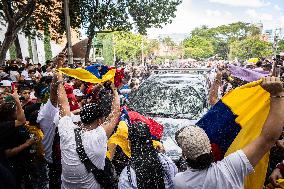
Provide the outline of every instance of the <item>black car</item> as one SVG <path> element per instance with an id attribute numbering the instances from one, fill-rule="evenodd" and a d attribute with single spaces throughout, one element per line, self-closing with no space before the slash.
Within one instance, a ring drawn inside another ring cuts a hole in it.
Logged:
<path id="1" fill-rule="evenodd" d="M 160 73 L 151 75 L 150 77 L 141 84 L 138 91 L 130 95 L 129 102 L 129 108 L 133 109 L 141 114 L 152 117 L 160 123 L 164 125 L 164 132 L 162 141 L 164 145 L 167 155 L 171 157 L 175 161 L 179 159 L 181 155 L 181 150 L 177 145 L 174 139 L 175 137 L 175 133 L 178 129 L 188 125 L 194 125 L 197 121 L 208 109 L 208 96 L 209 90 L 207 72 L 188 73 Z"/>

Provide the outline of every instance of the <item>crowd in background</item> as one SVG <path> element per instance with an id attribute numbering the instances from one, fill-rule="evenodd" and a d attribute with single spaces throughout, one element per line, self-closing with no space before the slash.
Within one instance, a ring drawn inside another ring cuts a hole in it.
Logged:
<path id="1" fill-rule="evenodd" d="M 267 146 L 263 152 L 260 147 L 263 143 L 249 145 L 243 149 L 227 157 L 218 164 L 211 164 L 215 161 L 211 152 L 210 141 L 202 129 L 191 126 L 181 129 L 176 135 L 176 140 L 185 155 L 188 166 L 198 171 L 187 171 L 178 173 L 178 169 L 171 159 L 163 153 L 163 147 L 153 148 L 150 130 L 142 124 L 128 128 L 129 140 L 131 145 L 132 157 L 122 164 L 126 167 L 117 167 L 116 173 L 112 174 L 112 168 L 108 169 L 110 175 L 106 175 L 100 171 L 93 175 L 88 170 L 97 168 L 104 171 L 109 161 L 105 156 L 107 149 L 107 141 L 114 131 L 121 113 L 120 107 L 127 103 L 130 94 L 138 90 L 140 83 L 150 76 L 151 70 L 169 66 L 134 66 L 121 62 L 115 65 L 117 69 L 124 68 L 124 77 L 118 87 L 108 83 L 101 85 L 90 84 L 73 78 L 63 76 L 57 69 L 63 67 L 68 67 L 68 62 L 61 56 L 54 61 L 47 61 L 45 65 L 39 64 L 35 65 L 28 61 L 15 60 L 7 61 L 5 66 L 0 67 L 0 175 L 1 179 L 0 187 L 19 188 L 106 188 L 110 186 L 112 179 L 118 182 L 117 187 L 122 189 L 133 188 L 200 188 L 200 178 L 205 187 L 213 184 L 219 187 L 226 186 L 230 188 L 242 188 L 245 176 L 252 172 L 253 168 L 261 158 L 273 145 Z M 209 97 L 209 101 L 212 106 L 229 91 L 248 82 L 239 78 L 231 73 L 225 61 L 209 61 L 200 66 L 212 69 L 213 77 Z M 277 166 L 270 178 L 273 183 L 284 175 L 283 152 L 284 147 L 283 140 L 277 140 L 277 146 L 272 149 L 272 158 L 268 178 L 273 169 Z M 269 128 L 262 133 L 259 140 L 267 139 L 269 144 L 275 143 L 277 138 L 277 132 L 283 128 L 279 124 L 284 122 L 277 112 L 267 119 L 277 120 L 264 126 Z M 245 68 L 269 75 L 273 74 L 273 62 L 262 60 L 254 64 L 246 64 Z M 280 84 L 278 80 L 269 79 L 263 83 L 273 87 L 267 87 L 268 92 L 278 95 L 281 91 L 275 89 L 275 84 Z M 284 107 L 282 100 L 277 101 L 277 107 L 271 106 L 274 111 L 282 111 Z M 91 163 L 90 167 L 80 161 L 81 156 L 87 158 Z M 110 183 L 103 183 L 106 178 L 110 179 Z M 81 64 L 77 64 L 73 67 L 85 67 Z M 275 124 L 278 126 L 273 128 L 271 124 Z M 79 146 L 84 151 L 78 151 Z M 118 160 L 123 157 L 118 155 Z"/>

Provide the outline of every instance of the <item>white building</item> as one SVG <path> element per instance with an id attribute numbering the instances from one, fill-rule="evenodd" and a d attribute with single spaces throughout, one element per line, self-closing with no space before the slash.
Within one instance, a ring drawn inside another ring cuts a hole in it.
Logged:
<path id="1" fill-rule="evenodd" d="M 45 59 L 44 43 L 42 39 L 40 39 L 37 37 L 36 36 L 34 40 L 31 40 L 32 42 L 33 64 L 39 63 L 44 64 L 46 60 Z M 28 39 L 24 34 L 20 34 L 18 35 L 19 39 L 21 48 L 21 50 L 23 57 L 29 57 L 29 50 Z M 56 44 L 55 42 L 51 41 L 51 45 L 52 57 L 54 57 L 60 53 L 64 48 L 65 47 L 65 43 L 63 44 Z M 1 42 L 4 40 L 6 29 L 6 27 L 2 25 L 0 25 L 0 40 Z M 10 54 L 8 50 L 7 54 L 6 59 L 10 59 Z"/>

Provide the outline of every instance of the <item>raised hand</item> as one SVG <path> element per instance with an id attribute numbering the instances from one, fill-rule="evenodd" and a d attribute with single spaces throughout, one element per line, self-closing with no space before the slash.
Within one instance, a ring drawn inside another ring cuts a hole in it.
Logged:
<path id="1" fill-rule="evenodd" d="M 65 61 L 65 55 L 61 53 L 60 53 L 56 59 L 56 69 L 62 68 L 63 65 Z"/>
<path id="2" fill-rule="evenodd" d="M 271 96 L 276 96 L 280 95 L 281 92 L 283 92 L 283 84 L 280 79 L 281 78 L 275 77 L 267 77 L 263 79 L 263 81 L 261 85 L 265 90 L 271 94 Z"/>

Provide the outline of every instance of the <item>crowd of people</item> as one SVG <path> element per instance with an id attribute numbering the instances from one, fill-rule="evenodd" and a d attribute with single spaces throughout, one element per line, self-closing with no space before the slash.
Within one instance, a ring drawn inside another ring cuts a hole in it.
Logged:
<path id="1" fill-rule="evenodd" d="M 193 125 L 189 125 L 177 131 L 175 140 L 182 150 L 182 155 L 186 162 L 187 170 L 181 171 L 177 166 L 164 152 L 163 146 L 153 146 L 153 137 L 149 128 L 144 122 L 129 123 L 127 131 L 129 144 L 132 156 L 127 159 L 119 147 L 115 151 L 116 163 L 112 162 L 112 158 L 107 157 L 108 145 L 108 140 L 116 130 L 122 115 L 123 104 L 127 104 L 129 94 L 134 92 L 139 88 L 139 84 L 150 75 L 150 71 L 142 67 L 129 66 L 124 63 L 118 64 L 116 68 L 124 67 L 124 76 L 118 87 L 108 81 L 101 84 L 90 84 L 77 79 L 64 76 L 58 69 L 69 66 L 63 55 L 59 55 L 56 60 L 47 62 L 44 66 L 18 60 L 9 61 L 6 65 L 0 68 L 0 188 L 49 189 L 67 188 L 118 189 L 193 189 L 224 188 L 229 189 L 243 188 L 245 177 L 253 172 L 256 165 L 271 148 L 276 149 L 275 144 L 283 151 L 275 150 L 278 154 L 284 152 L 283 140 L 279 140 L 284 124 L 284 100 L 283 84 L 278 77 L 273 77 L 273 68 L 264 62 L 256 64 L 254 70 L 269 72 L 263 80 L 261 86 L 270 93 L 270 111 L 261 133 L 255 140 L 236 152 L 216 162 L 212 150 L 209 138 L 203 129 Z M 249 82 L 234 75 L 229 67 L 225 65 L 214 65 L 216 69 L 209 96 L 209 101 L 212 106 L 231 89 Z M 278 185 L 276 180 L 284 176 L 284 166 L 281 162 L 284 158 L 273 158 L 270 168 L 272 173 L 268 180 L 274 185 Z M 74 67 L 81 67 L 84 65 L 77 65 Z"/>

